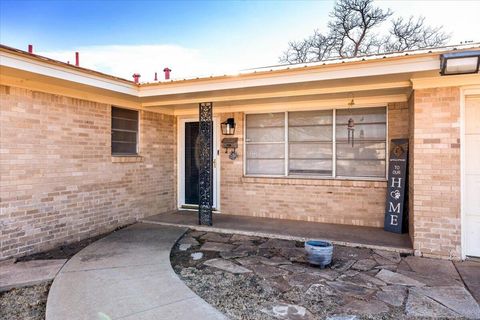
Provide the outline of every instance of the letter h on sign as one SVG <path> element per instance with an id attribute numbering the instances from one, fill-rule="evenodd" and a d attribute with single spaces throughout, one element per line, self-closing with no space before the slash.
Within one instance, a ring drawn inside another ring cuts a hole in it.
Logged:
<path id="1" fill-rule="evenodd" d="M 387 231 L 398 233 L 402 233 L 407 232 L 408 224 L 408 207 L 406 198 L 408 194 L 406 182 L 408 166 L 408 139 L 392 139 L 391 143 L 389 164 L 385 214 L 384 229 Z"/>

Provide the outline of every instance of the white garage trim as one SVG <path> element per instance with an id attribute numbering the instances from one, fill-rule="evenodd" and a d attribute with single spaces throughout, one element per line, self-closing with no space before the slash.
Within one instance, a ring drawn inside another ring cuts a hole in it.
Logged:
<path id="1" fill-rule="evenodd" d="M 460 163 L 461 197 L 460 209 L 461 211 L 461 258 L 465 260 L 467 256 L 466 251 L 466 247 L 467 237 L 465 228 L 466 224 L 466 213 L 464 208 L 465 204 L 465 193 L 466 189 L 465 184 L 465 159 L 466 155 L 465 140 L 465 115 L 466 97 L 473 95 L 480 95 L 480 86 L 469 86 L 460 88 L 460 155 L 461 159 Z"/>

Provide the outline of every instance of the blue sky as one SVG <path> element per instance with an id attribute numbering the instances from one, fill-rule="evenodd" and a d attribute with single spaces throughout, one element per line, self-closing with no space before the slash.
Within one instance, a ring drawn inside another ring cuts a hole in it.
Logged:
<path id="1" fill-rule="evenodd" d="M 0 0 L 0 43 L 26 50 L 28 43 L 33 44 L 36 52 L 62 61 L 73 60 L 73 52 L 80 51 L 81 65 L 128 78 L 135 72 L 141 72 L 143 81 L 150 81 L 154 71 L 160 71 L 168 65 L 176 77 L 200 76 L 209 74 L 230 73 L 240 69 L 276 64 L 279 56 L 286 47 L 289 40 L 299 39 L 310 34 L 314 28 L 325 29 L 329 13 L 333 6 L 333 1 L 192 1 L 184 2 L 142 1 L 23 1 Z M 480 1 L 379 1 L 378 5 L 391 8 L 399 15 L 405 16 L 422 14 L 433 25 L 443 24 L 448 32 L 452 33 L 452 42 L 467 40 L 479 40 L 480 20 L 478 16 Z"/>
<path id="2" fill-rule="evenodd" d="M 271 32 L 279 25 L 300 19 L 314 20 L 316 16 L 315 11 L 328 11 L 331 7 L 329 2 L 279 2 L 181 1 L 172 2 L 162 1 L 7 1 L 2 0 L 1 14 L 2 42 L 20 44 L 35 40 L 52 49 L 67 49 L 73 46 L 116 44 L 177 44 L 185 46 L 203 46 L 209 41 L 221 42 L 244 40 L 244 36 L 239 37 L 239 29 L 243 35 L 260 36 L 262 32 Z M 266 17 L 268 22 L 264 23 Z"/>

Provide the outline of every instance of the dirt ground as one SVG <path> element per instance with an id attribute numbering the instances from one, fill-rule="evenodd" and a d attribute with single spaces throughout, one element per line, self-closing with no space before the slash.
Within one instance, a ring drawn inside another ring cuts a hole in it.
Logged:
<path id="1" fill-rule="evenodd" d="M 0 319 L 5 320 L 41 320 L 45 319 L 45 312 L 47 297 L 51 282 L 45 283 L 33 286 L 15 289 L 5 292 L 0 293 Z"/>

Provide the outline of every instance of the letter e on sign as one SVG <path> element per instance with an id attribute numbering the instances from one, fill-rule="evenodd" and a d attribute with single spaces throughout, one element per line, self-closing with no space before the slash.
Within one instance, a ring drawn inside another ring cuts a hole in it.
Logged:
<path id="1" fill-rule="evenodd" d="M 397 226 L 398 224 L 398 216 L 396 215 L 391 215 L 391 225 Z"/>

